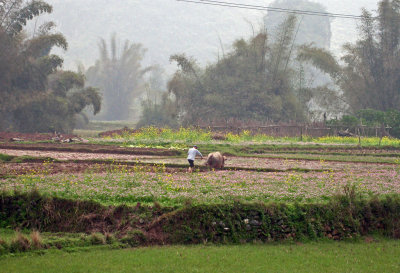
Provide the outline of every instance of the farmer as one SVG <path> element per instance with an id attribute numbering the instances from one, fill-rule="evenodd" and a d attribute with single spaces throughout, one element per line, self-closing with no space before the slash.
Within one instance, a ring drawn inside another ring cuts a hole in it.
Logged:
<path id="1" fill-rule="evenodd" d="M 188 156 L 187 158 L 190 166 L 189 167 L 188 172 L 191 173 L 192 173 L 194 166 L 194 162 L 197 155 L 201 157 L 202 160 L 203 158 L 203 157 L 201 153 L 197 150 L 197 146 L 195 144 L 192 149 L 191 147 L 188 151 Z"/>

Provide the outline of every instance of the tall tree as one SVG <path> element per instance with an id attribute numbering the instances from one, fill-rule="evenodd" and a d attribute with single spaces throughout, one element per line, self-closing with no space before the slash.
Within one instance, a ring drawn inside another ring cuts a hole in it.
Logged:
<path id="1" fill-rule="evenodd" d="M 392 109 L 400 109 L 400 0 L 383 0 L 378 3 L 378 16 L 374 16 L 369 12 L 363 9 L 363 16 L 359 30 L 360 34 L 357 42 L 353 44 L 348 44 L 344 45 L 345 54 L 339 63 L 329 51 L 309 46 L 303 47 L 299 55 L 299 59 L 310 62 L 317 67 L 330 75 L 342 93 L 336 91 L 332 88 L 324 88 L 324 95 L 328 94 L 345 104 L 349 106 L 350 112 L 354 113 L 361 109 L 372 109 L 384 111 Z"/>
<path id="2" fill-rule="evenodd" d="M 0 3 L 0 25 L 3 31 L 11 36 L 15 36 L 20 34 L 27 22 L 37 16 L 43 13 L 52 13 L 52 6 L 47 3 L 43 1 L 34 0 L 29 2 L 26 2 L 22 0 L 2 0 Z"/>
<path id="3" fill-rule="evenodd" d="M 84 89 L 82 84 L 83 78 L 73 84 L 63 84 L 63 94 L 60 89 L 53 88 L 49 82 L 49 77 L 56 74 L 61 83 L 63 79 L 71 83 L 71 79 L 79 77 L 76 73 L 60 71 L 63 61 L 59 56 L 50 53 L 53 47 L 60 47 L 67 50 L 67 41 L 62 34 L 53 32 L 54 23 L 50 22 L 42 25 L 32 38 L 26 38 L 24 27 L 28 21 L 43 13 L 48 13 L 52 11 L 51 6 L 42 1 L 32 1 L 28 2 L 16 0 L 3 0 L 0 9 L 0 63 L 0 128 L 24 131 L 47 131 L 56 130 L 60 131 L 71 130 L 75 115 L 83 111 L 79 107 L 75 107 L 67 113 L 60 108 L 58 104 L 52 102 L 59 101 L 63 98 L 70 100 L 72 104 L 86 107 L 90 105 L 94 106 L 94 112 L 98 112 L 100 105 L 100 98 L 93 88 Z M 58 119 L 59 126 L 53 126 L 47 121 L 50 116 L 54 119 Z M 72 88 L 78 95 L 68 93 Z"/>
<path id="4" fill-rule="evenodd" d="M 86 73 L 88 84 L 99 88 L 102 94 L 104 101 L 104 110 L 100 113 L 99 118 L 106 120 L 127 120 L 131 119 L 131 110 L 134 100 L 142 96 L 145 91 L 143 87 L 144 81 L 144 75 L 152 69 L 149 67 L 143 68 L 141 64 L 146 50 L 139 44 L 133 44 L 126 40 L 122 47 L 118 49 L 118 43 L 115 33 L 110 40 L 110 44 L 108 47 L 105 40 L 101 39 L 99 46 L 99 51 L 100 55 L 95 65 L 89 68 Z"/>
<path id="5" fill-rule="evenodd" d="M 210 65 L 204 70 L 199 68 L 194 61 L 183 55 L 173 55 L 170 60 L 176 61 L 180 70 L 176 72 L 169 84 L 169 91 L 174 95 L 183 123 L 192 124 L 200 120 L 227 119 L 231 118 L 242 119 L 251 119 L 265 121 L 305 121 L 306 104 L 301 104 L 295 84 L 295 75 L 291 63 L 292 45 L 296 22 L 296 17 L 290 16 L 281 25 L 274 42 L 270 41 L 266 32 L 262 31 L 248 41 L 242 39 L 235 42 L 231 51 L 215 63 Z"/>
<path id="6" fill-rule="evenodd" d="M 94 113 L 98 113 L 101 108 L 101 98 L 97 90 L 91 87 L 84 88 L 85 80 L 84 75 L 68 71 L 59 71 L 49 76 L 49 82 L 46 95 L 14 111 L 15 128 L 22 132 L 72 132 L 75 126 L 77 115 L 83 115 L 82 112 L 87 106 L 91 106 Z"/>

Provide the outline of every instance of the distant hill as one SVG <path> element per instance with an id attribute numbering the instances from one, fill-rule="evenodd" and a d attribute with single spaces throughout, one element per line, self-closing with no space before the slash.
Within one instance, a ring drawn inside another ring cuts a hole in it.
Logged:
<path id="1" fill-rule="evenodd" d="M 186 3 L 173 0 L 79 0 L 46 0 L 55 7 L 53 14 L 40 20 L 54 20 L 58 25 L 58 29 L 67 36 L 70 47 L 65 56 L 65 67 L 74 69 L 78 61 L 82 62 L 86 67 L 93 64 L 98 55 L 97 46 L 100 37 L 108 39 L 112 33 L 116 32 L 121 39 L 128 39 L 133 42 L 143 44 L 148 50 L 146 61 L 149 64 L 157 63 L 167 67 L 167 72 L 172 72 L 173 68 L 169 63 L 170 54 L 185 52 L 188 56 L 194 56 L 202 65 L 215 60 L 218 54 L 222 54 L 221 41 L 224 49 L 228 49 L 231 42 L 240 37 L 249 37 L 252 32 L 250 21 L 257 30 L 263 25 L 264 12 L 230 8 L 216 7 Z M 343 0 L 328 1 L 320 0 L 314 1 L 323 4 L 329 12 L 341 13 L 360 14 L 361 7 L 376 9 L 377 0 L 357 0 L 353 1 Z M 333 19 L 332 24 L 332 39 L 331 46 L 337 53 L 344 42 L 355 40 L 355 21 L 347 19 Z M 237 3 L 268 5 L 273 1 L 251 0 L 236 0 Z"/>

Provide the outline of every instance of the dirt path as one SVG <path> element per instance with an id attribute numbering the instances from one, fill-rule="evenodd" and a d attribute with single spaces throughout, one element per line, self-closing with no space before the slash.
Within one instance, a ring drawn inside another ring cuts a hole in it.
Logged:
<path id="1" fill-rule="evenodd" d="M 98 171 L 103 171 L 106 169 L 102 166 L 96 166 L 91 163 L 54 163 L 50 164 L 36 163 L 8 163 L 4 164 L 0 164 L 0 178 L 17 175 L 36 174 L 41 174 L 48 175 L 46 174 L 69 173 L 80 173 L 91 170 Z"/>
<path id="2" fill-rule="evenodd" d="M 123 147 L 116 145 L 83 144 L 73 144 L 51 143 L 35 143 L 31 144 L 23 143 L 0 143 L 0 149 L 7 150 L 37 151 L 70 152 L 83 153 L 106 154 L 138 155 L 169 156 L 173 156 L 181 154 L 179 151 L 166 149 L 146 148 L 142 148 L 134 147 L 136 148 Z"/>
<path id="3" fill-rule="evenodd" d="M 0 149 L 0 154 L 5 154 L 13 156 L 20 156 L 43 157 L 48 157 L 59 160 L 109 160 L 132 161 L 139 161 L 142 159 L 151 159 L 149 158 L 157 159 L 161 156 L 137 155 L 113 154 L 105 153 L 94 153 L 72 152 L 68 152 L 60 151 L 62 152 L 52 151 L 44 151 L 24 150 L 4 149 Z"/>

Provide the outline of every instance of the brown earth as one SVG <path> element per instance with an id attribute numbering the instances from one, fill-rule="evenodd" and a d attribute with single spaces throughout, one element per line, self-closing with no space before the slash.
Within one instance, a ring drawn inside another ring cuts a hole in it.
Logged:
<path id="1" fill-rule="evenodd" d="M 163 156 L 143 156 L 119 154 L 86 153 L 70 152 L 44 151 L 0 149 L 0 154 L 6 154 L 19 157 L 24 156 L 32 157 L 20 163 L 13 162 L 0 164 L 0 177 L 4 177 L 12 175 L 16 175 L 36 173 L 43 174 L 70 173 L 81 173 L 86 171 L 103 172 L 108 170 L 117 168 L 121 165 L 130 172 L 134 172 L 138 165 L 142 168 L 149 168 L 150 172 L 154 164 L 167 166 L 168 172 L 180 172 L 185 171 L 185 167 L 187 163 L 185 157 L 178 158 Z M 262 171 L 276 172 L 301 170 L 318 171 L 338 171 L 350 169 L 363 170 L 381 169 L 390 167 L 394 164 L 339 162 L 321 162 L 317 160 L 291 160 L 279 158 L 259 158 L 237 157 L 230 157 L 226 163 L 225 169 L 235 170 Z M 201 171 L 205 171 L 204 161 L 196 161 L 196 166 L 200 167 Z M 61 161 L 50 162 L 46 162 L 45 157 Z"/>
<path id="2" fill-rule="evenodd" d="M 75 138 L 78 136 L 70 134 L 65 134 L 57 135 L 53 133 L 28 133 L 8 132 L 0 132 L 0 141 L 12 141 L 12 139 L 20 139 L 26 141 L 50 141 L 55 137 L 59 136 L 60 139 L 66 139 Z"/>
<path id="3" fill-rule="evenodd" d="M 108 145 L 88 144 L 72 144 L 50 143 L 36 143 L 32 144 L 18 143 L 0 143 L 0 149 L 18 150 L 29 151 L 46 151 L 65 152 L 88 153 L 92 153 L 99 154 L 97 153 L 108 154 L 115 154 L 138 155 L 148 155 L 171 156 L 175 156 L 180 154 L 181 152 L 174 150 L 165 149 L 147 148 L 134 148 L 115 146 Z"/>
<path id="4" fill-rule="evenodd" d="M 101 153 L 87 152 L 63 151 L 41 150 L 34 150 L 12 149 L 2 149 L 0 145 L 0 154 L 5 154 L 13 156 L 26 156 L 40 158 L 50 158 L 58 160 L 110 160 L 127 161 L 131 161 L 140 162 L 141 159 L 156 159 L 163 158 L 159 156 L 147 155 L 128 154 L 112 153 Z"/>

